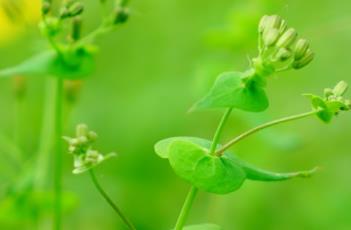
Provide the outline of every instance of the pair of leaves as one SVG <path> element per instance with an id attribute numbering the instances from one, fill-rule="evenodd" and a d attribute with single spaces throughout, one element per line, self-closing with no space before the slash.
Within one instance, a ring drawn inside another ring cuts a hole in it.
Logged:
<path id="1" fill-rule="evenodd" d="M 318 118 L 327 123 L 331 121 L 333 117 L 339 113 L 339 111 L 346 107 L 346 106 L 343 102 L 339 101 L 329 101 L 319 96 L 311 94 L 305 94 L 305 96 L 309 97 L 311 101 L 313 109 L 319 110 L 321 111 L 317 113 Z"/>
<path id="2" fill-rule="evenodd" d="M 246 179 L 262 181 L 278 181 L 290 179 L 296 177 L 307 177 L 314 173 L 315 169 L 308 171 L 304 171 L 289 173 L 275 173 L 255 167 L 228 152 L 224 153 L 221 157 L 214 156 L 209 154 L 209 150 L 211 145 L 211 141 L 194 137 L 173 137 L 158 142 L 155 146 L 155 151 L 161 158 L 168 159 L 171 166 L 177 175 L 189 182 L 196 187 L 208 192 L 218 194 L 226 194 L 234 191 L 240 188 L 243 183 Z"/>
<path id="3" fill-rule="evenodd" d="M 94 63 L 92 52 L 86 48 L 81 48 L 76 50 L 69 50 L 63 51 L 62 56 L 58 55 L 58 53 L 52 50 L 45 51 L 41 53 L 35 55 L 21 63 L 13 67 L 7 68 L 0 71 L 0 77 L 25 76 L 46 76 L 50 75 L 66 79 L 77 79 L 85 77 L 93 71 Z"/>
<path id="4" fill-rule="evenodd" d="M 220 75 L 207 95 L 193 106 L 192 110 L 200 109 L 215 108 L 226 108 L 231 107 L 247 111 L 254 112 L 258 112 L 263 111 L 267 108 L 269 104 L 267 96 L 264 89 L 264 84 L 262 78 L 258 76 L 254 76 L 252 72 L 250 71 L 245 73 L 237 72 L 227 72 Z"/>

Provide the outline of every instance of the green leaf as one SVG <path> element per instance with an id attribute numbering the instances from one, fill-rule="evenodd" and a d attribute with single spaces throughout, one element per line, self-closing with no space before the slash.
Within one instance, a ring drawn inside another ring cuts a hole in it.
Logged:
<path id="1" fill-rule="evenodd" d="M 196 187 L 212 193 L 220 194 L 224 194 L 232 192 L 240 188 L 245 179 L 245 173 L 241 168 L 225 156 L 219 157 L 210 155 L 207 150 L 201 146 L 185 140 L 177 140 L 172 142 L 169 148 L 169 158 L 170 164 L 178 176 L 190 182 Z"/>
<path id="2" fill-rule="evenodd" d="M 81 50 L 70 51 L 66 51 L 64 54 L 65 61 L 62 60 L 55 51 L 49 50 L 35 55 L 23 62 L 16 66 L 1 70 L 0 73 L 0 77 L 9 77 L 21 75 L 22 76 L 48 76 L 50 75 L 67 79 L 79 79 L 85 77 L 90 74 L 93 70 L 94 63 L 93 59 L 93 55 L 86 49 L 79 49 Z"/>
<path id="3" fill-rule="evenodd" d="M 217 225 L 209 223 L 207 223 L 205 224 L 194 225 L 186 226 L 182 229 L 187 230 L 223 230 L 223 228 Z"/>
<path id="4" fill-rule="evenodd" d="M 155 151 L 156 153 L 159 157 L 167 159 L 169 155 L 169 148 L 171 144 L 175 141 L 179 140 L 180 141 L 188 141 L 203 147 L 207 149 L 209 149 L 211 145 L 211 141 L 205 139 L 194 137 L 172 137 L 160 141 L 156 143 L 155 147 Z"/>
<path id="5" fill-rule="evenodd" d="M 192 110 L 198 109 L 217 108 L 224 108 L 231 107 L 247 111 L 254 112 L 259 112 L 267 109 L 269 104 L 268 99 L 264 90 L 261 83 L 255 80 L 247 80 L 246 78 L 248 73 L 234 72 L 227 72 L 220 75 L 217 79 L 214 85 L 208 94 L 202 99 L 193 106 Z"/>

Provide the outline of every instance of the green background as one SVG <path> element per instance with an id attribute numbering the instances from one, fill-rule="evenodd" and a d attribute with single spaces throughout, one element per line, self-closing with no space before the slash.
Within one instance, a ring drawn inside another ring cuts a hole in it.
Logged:
<path id="1" fill-rule="evenodd" d="M 232 70 L 245 70 L 248 66 L 248 58 L 256 55 L 257 34 L 256 29 L 259 18 L 265 14 L 279 14 L 287 20 L 289 25 L 296 28 L 300 35 L 309 39 L 316 54 L 315 60 L 307 67 L 299 71 L 291 71 L 273 75 L 268 83 L 268 92 L 270 99 L 270 109 L 263 113 L 257 114 L 234 111 L 223 135 L 223 141 L 255 125 L 272 119 L 310 110 L 309 101 L 300 94 L 307 92 L 321 94 L 324 87 L 331 87 L 341 80 L 351 82 L 350 69 L 351 37 L 351 2 L 344 0 L 291 0 L 287 1 L 271 0 L 242 1 L 226 0 L 213 1 L 205 0 L 136 0 L 131 2 L 132 15 L 130 21 L 113 33 L 98 39 L 100 50 L 96 58 L 96 72 L 84 82 L 79 100 L 72 110 L 65 129 L 66 135 L 72 135 L 76 123 L 86 123 L 100 135 L 96 147 L 105 154 L 116 150 L 118 157 L 108 161 L 96 169 L 96 173 L 106 190 L 128 215 L 140 230 L 153 230 L 172 229 L 190 185 L 174 174 L 167 161 L 157 157 L 153 150 L 154 143 L 166 137 L 185 135 L 211 139 L 223 111 L 219 110 L 186 113 L 192 104 L 204 94 L 219 73 Z M 333 229 L 342 230 L 351 229 L 351 195 L 350 114 L 341 115 L 330 124 L 326 125 L 314 117 L 280 126 L 263 132 L 240 143 L 233 150 L 244 159 L 261 167 L 277 171 L 291 171 L 321 166 L 321 171 L 311 179 L 298 179 L 280 183 L 246 182 L 240 190 L 228 195 L 220 196 L 201 192 L 196 200 L 189 219 L 189 223 L 213 222 L 222 226 L 226 230 L 238 229 L 253 230 L 294 230 L 298 229 L 325 230 Z M 72 175 L 72 160 L 70 154 L 64 154 L 64 190 L 73 194 L 70 208 L 64 215 L 64 229 L 124 229 L 120 220 L 96 192 L 87 174 Z M 21 146 L 24 150 L 24 159 L 31 159 L 36 152 L 43 110 L 45 79 L 31 77 L 28 81 L 27 97 L 20 111 L 16 113 L 11 79 L 0 79 L 0 124 L 1 136 L 9 137 L 13 136 L 15 113 L 21 115 Z M 45 44 L 36 28 L 32 27 L 21 37 L 0 48 L 0 68 L 12 65 L 41 49 Z M 20 215 L 9 216 L 5 205 L 0 205 L 0 229 L 50 229 L 50 214 L 44 215 L 36 225 L 32 216 Z M 21 171 L 25 173 L 28 168 L 26 161 L 17 169 L 11 165 L 8 152 L 0 151 L 0 188 L 2 204 L 6 201 L 7 187 L 19 182 Z M 87 5 L 84 29 L 88 31 L 96 26 L 99 20 L 98 0 L 84 1 Z M 47 173 L 50 184 L 52 166 Z M 19 206 L 25 206 L 25 196 Z"/>

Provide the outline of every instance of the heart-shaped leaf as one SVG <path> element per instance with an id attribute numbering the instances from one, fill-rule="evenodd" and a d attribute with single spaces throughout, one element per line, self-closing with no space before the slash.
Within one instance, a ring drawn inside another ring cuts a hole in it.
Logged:
<path id="1" fill-rule="evenodd" d="M 54 51 L 45 51 L 30 58 L 16 66 L 1 70 L 0 73 L 0 77 L 9 77 L 21 75 L 22 76 L 48 76 L 50 75 L 67 79 L 77 79 L 85 77 L 90 74 L 93 70 L 94 65 L 93 56 L 87 49 L 82 49 L 72 52 L 68 52 L 64 53 L 65 61 Z"/>
<path id="2" fill-rule="evenodd" d="M 178 176 L 188 181 L 198 188 L 202 189 L 208 192 L 220 194 L 224 194 L 232 192 L 240 188 L 245 179 L 245 174 L 241 167 L 237 165 L 225 156 L 219 157 L 210 155 L 204 147 L 185 140 L 177 140 L 172 142 L 169 148 L 169 160 L 170 164 Z"/>
<path id="3" fill-rule="evenodd" d="M 186 226 L 182 229 L 186 230 L 223 230 L 223 228 L 217 225 L 209 223 L 205 223 L 207 224 L 202 224 Z"/>
<path id="4" fill-rule="evenodd" d="M 217 108 L 226 108 L 231 107 L 247 111 L 254 112 L 259 112 L 267 109 L 269 104 L 268 99 L 264 90 L 261 83 L 251 80 L 251 81 L 246 78 L 249 73 L 233 72 L 227 72 L 220 75 L 217 79 L 214 85 L 208 94 L 202 99 L 193 106 L 192 110 L 198 109 Z"/>

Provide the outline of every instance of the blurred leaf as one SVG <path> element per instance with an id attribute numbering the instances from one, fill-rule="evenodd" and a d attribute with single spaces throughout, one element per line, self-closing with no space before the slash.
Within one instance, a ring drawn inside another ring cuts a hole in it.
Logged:
<path id="1" fill-rule="evenodd" d="M 64 53 L 64 62 L 62 57 L 58 56 L 57 52 L 51 50 L 40 53 L 33 56 L 20 64 L 16 66 L 1 70 L 0 73 L 0 77 L 9 77 L 21 75 L 22 76 L 48 76 L 50 75 L 67 79 L 77 79 L 85 77 L 90 74 L 93 70 L 94 63 L 92 54 L 86 49 L 81 49 L 74 52 L 70 52 L 68 51 Z"/>
<path id="2" fill-rule="evenodd" d="M 246 73 L 236 72 L 227 72 L 221 74 L 217 79 L 209 93 L 202 99 L 197 103 L 196 103 L 192 109 L 219 108 L 224 108 L 231 107 L 253 112 L 259 112 L 265 110 L 269 104 L 268 99 L 264 90 L 261 84 L 254 80 L 247 81 L 246 77 Z"/>

